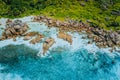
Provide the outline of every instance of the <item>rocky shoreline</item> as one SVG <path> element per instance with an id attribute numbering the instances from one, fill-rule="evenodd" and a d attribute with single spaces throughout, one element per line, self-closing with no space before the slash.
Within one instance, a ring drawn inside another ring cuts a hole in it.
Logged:
<path id="1" fill-rule="evenodd" d="M 3 33 L 2 34 L 2 38 L 1 36 L 0 40 L 3 40 L 13 38 L 15 41 L 15 38 L 18 36 L 22 36 L 26 31 L 27 33 L 28 28 L 29 28 L 25 22 L 24 24 L 21 20 L 17 20 L 13 21 L 9 19 L 6 21 L 6 25 Z"/>
<path id="2" fill-rule="evenodd" d="M 34 32 L 29 31 L 29 27 L 30 28 L 27 23 L 23 22 L 21 21 L 23 20 L 17 20 L 19 19 L 15 20 L 10 20 L 9 18 L 6 22 L 6 24 L 4 30 L 2 34 L 2 38 L 1 36 L 0 41 L 2 41 L 8 39 L 13 39 L 13 41 L 16 41 L 16 38 L 19 37 L 23 37 L 23 40 L 28 40 L 30 44 L 34 44 L 39 43 L 44 37 L 44 42 L 42 42 L 43 44 L 43 53 L 41 54 L 45 55 L 45 54 L 49 49 L 55 42 L 54 38 L 49 37 L 51 38 L 47 39 L 46 38 L 45 40 L 46 36 L 42 36 L 44 35 L 38 32 L 36 32 L 32 31 Z M 62 39 L 65 40 L 71 44 L 72 44 L 72 36 L 69 35 L 69 34 L 62 32 L 58 34 L 57 37 Z"/>
<path id="3" fill-rule="evenodd" d="M 64 31 L 63 32 L 67 31 L 76 32 L 74 31 L 78 32 L 82 32 L 85 31 L 88 36 L 86 37 L 93 40 L 92 41 L 92 42 L 88 42 L 90 45 L 90 43 L 95 42 L 98 47 L 106 47 L 104 48 L 109 47 L 113 47 L 111 48 L 118 46 L 116 47 L 120 47 L 120 31 L 116 31 L 108 30 L 110 31 L 104 30 L 101 28 L 97 27 L 93 27 L 88 24 L 86 24 L 82 22 L 74 20 L 60 21 L 55 19 L 49 18 L 45 16 L 35 16 L 33 21 L 38 22 L 43 22 L 50 27 L 56 27 L 60 29 L 60 31 Z"/>
<path id="4" fill-rule="evenodd" d="M 92 40 L 88 41 L 88 44 L 92 44 L 94 41 L 98 47 L 101 48 L 105 48 L 109 47 L 113 49 L 111 51 L 115 50 L 115 47 L 120 47 L 120 31 L 107 31 L 97 27 L 92 27 L 88 24 L 85 24 L 85 23 L 73 20 L 69 20 L 71 19 L 64 21 L 62 21 L 46 17 L 47 16 L 35 16 L 33 20 L 31 21 L 36 22 L 41 22 L 39 23 L 43 22 L 49 27 L 55 27 L 59 29 L 59 34 L 58 32 L 57 37 L 62 39 L 66 41 L 72 45 L 73 39 L 72 41 L 72 36 L 66 33 L 67 32 L 80 32 L 78 33 L 85 32 L 87 34 L 87 38 L 86 36 L 83 36 L 84 39 L 90 39 Z M 16 41 L 16 37 L 23 37 L 23 40 L 29 40 L 29 43 L 34 44 L 38 43 L 46 36 L 44 36 L 38 32 L 28 32 L 29 28 L 30 27 L 26 24 L 28 23 L 22 22 L 22 21 L 18 19 L 16 20 L 12 20 L 8 19 L 6 22 L 5 28 L 1 38 L 0 37 L 0 41 L 2 40 L 11 39 L 11 38 L 15 41 Z M 45 52 L 50 48 L 53 44 L 49 46 L 49 43 L 45 45 L 48 47 L 46 51 Z"/>

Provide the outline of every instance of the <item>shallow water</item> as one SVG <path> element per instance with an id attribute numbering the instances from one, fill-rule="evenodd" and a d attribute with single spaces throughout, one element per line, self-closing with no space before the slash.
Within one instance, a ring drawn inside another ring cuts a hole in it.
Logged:
<path id="1" fill-rule="evenodd" d="M 94 43 L 92 44 L 88 44 L 86 43 L 90 40 L 86 39 L 82 39 L 82 36 L 87 36 L 84 34 L 72 33 L 68 33 L 71 34 L 73 37 L 73 44 L 71 45 L 67 42 L 57 38 L 56 36 L 58 32 L 58 29 L 54 28 L 50 28 L 50 30 L 45 24 L 41 24 L 34 22 L 28 22 L 28 26 L 29 25 L 31 29 L 28 31 L 36 31 L 42 33 L 46 38 L 51 37 L 55 39 L 56 43 L 51 47 L 47 53 L 46 57 L 38 57 L 36 53 L 41 52 L 42 42 L 42 41 L 35 45 L 29 44 L 29 41 L 23 41 L 22 38 L 17 38 L 17 40 L 15 43 L 11 38 L 10 40 L 0 41 L 0 80 L 120 80 L 120 57 L 119 55 L 120 53 L 116 52 L 111 53 L 106 49 L 99 49 Z"/>

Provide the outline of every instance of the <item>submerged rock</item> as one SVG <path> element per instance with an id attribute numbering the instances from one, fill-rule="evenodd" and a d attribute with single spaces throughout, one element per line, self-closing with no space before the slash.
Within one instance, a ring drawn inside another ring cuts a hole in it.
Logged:
<path id="1" fill-rule="evenodd" d="M 7 19 L 6 24 L 11 24 L 12 22 L 12 20 L 11 19 Z"/>
<path id="2" fill-rule="evenodd" d="M 22 57 L 26 58 L 27 57 L 35 57 L 37 52 L 39 51 L 37 51 L 22 44 L 20 45 L 8 45 L 4 47 L 0 48 L 0 63 L 11 63 L 12 64 L 18 62 L 19 58 Z"/>

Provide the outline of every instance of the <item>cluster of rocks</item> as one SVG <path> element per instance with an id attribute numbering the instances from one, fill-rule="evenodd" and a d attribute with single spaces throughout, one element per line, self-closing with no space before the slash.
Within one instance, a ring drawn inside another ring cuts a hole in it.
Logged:
<path id="1" fill-rule="evenodd" d="M 98 45 L 100 47 L 109 47 L 120 46 L 120 31 L 107 31 L 102 29 L 98 27 L 94 27 L 89 25 L 90 24 L 86 24 L 81 21 L 73 20 L 68 19 L 67 21 L 61 21 L 46 17 L 47 16 L 36 16 L 35 18 L 34 16 L 34 21 L 40 22 L 44 22 L 45 23 L 50 27 L 55 26 L 53 27 L 58 27 L 60 30 L 65 31 L 75 31 L 80 32 L 84 31 L 88 34 L 88 38 L 91 38 L 95 43 L 96 41 L 96 45 Z"/>
<path id="2" fill-rule="evenodd" d="M 101 46 L 104 47 L 110 47 L 119 46 L 120 48 L 120 34 L 118 32 L 114 31 L 106 31 L 102 29 L 96 28 L 94 28 L 90 30 L 94 33 L 92 34 L 94 34 L 92 38 L 93 38 L 93 42 L 94 40 L 98 46 L 101 47 Z"/>
<path id="3" fill-rule="evenodd" d="M 34 20 L 32 21 L 39 22 L 44 22 L 45 23 L 50 27 L 54 26 L 55 27 L 59 28 L 60 30 L 67 31 L 74 31 L 72 30 L 77 31 L 78 31 L 78 32 L 82 30 L 83 29 L 87 29 L 85 28 L 89 26 L 88 25 L 83 23 L 82 21 L 72 20 L 69 19 L 65 21 L 56 20 L 56 19 L 49 18 L 45 16 L 38 16 L 34 17 Z"/>
<path id="4" fill-rule="evenodd" d="M 6 21 L 6 26 L 2 35 L 2 39 L 1 37 L 0 40 L 2 40 L 18 37 L 16 36 L 20 36 L 25 33 L 28 29 L 28 28 L 27 24 L 22 22 L 21 20 L 17 20 L 13 21 L 9 19 Z"/>
<path id="5" fill-rule="evenodd" d="M 37 32 L 27 32 L 29 27 L 28 27 L 26 23 L 24 23 L 20 20 L 17 20 L 13 21 L 9 19 L 6 21 L 6 25 L 3 33 L 1 38 L 0 39 L 1 40 L 3 40 L 13 38 L 14 41 L 16 41 L 16 37 L 20 36 L 24 37 L 24 40 L 30 40 L 30 43 L 33 44 L 38 43 L 43 37 L 43 35 Z"/>
<path id="6" fill-rule="evenodd" d="M 37 32 L 29 32 L 24 34 L 23 33 L 24 39 L 25 40 L 29 40 L 34 36 L 39 35 L 39 33 Z"/>
<path id="7" fill-rule="evenodd" d="M 43 38 L 45 37 L 41 34 L 37 32 L 28 32 L 24 34 L 23 33 L 24 39 L 25 40 L 30 40 L 31 45 L 32 44 L 35 44 L 41 41 L 42 37 Z"/>

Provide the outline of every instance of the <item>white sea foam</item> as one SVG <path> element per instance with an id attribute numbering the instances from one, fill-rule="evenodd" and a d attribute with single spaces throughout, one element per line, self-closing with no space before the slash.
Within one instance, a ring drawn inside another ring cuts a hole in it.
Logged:
<path id="1" fill-rule="evenodd" d="M 22 79 L 19 75 L 11 73 L 1 73 L 0 71 L 0 80 L 22 80 Z M 6 69 L 7 65 L 6 67 L 1 65 L 0 63 L 0 70 L 2 70 Z"/>
<path id="2" fill-rule="evenodd" d="M 7 18 L 1 18 L 0 21 L 1 25 L 6 25 Z"/>
<path id="3" fill-rule="evenodd" d="M 95 43 L 91 44 L 88 44 L 89 39 L 82 39 L 82 36 L 86 36 L 86 34 L 82 34 L 76 33 L 78 32 L 72 33 L 68 32 L 68 34 L 70 34 L 72 36 L 73 40 L 73 42 L 71 46 L 68 42 L 58 38 L 57 36 L 58 30 L 57 28 L 48 28 L 44 23 L 32 22 L 31 22 L 33 18 L 33 16 L 28 16 L 30 17 L 19 18 L 17 19 L 23 20 L 21 21 L 27 22 L 28 26 L 29 24 L 30 30 L 28 32 L 32 31 L 36 31 L 44 35 L 45 36 L 46 36 L 45 38 L 51 37 L 55 39 L 55 44 L 49 49 L 47 53 L 49 53 L 49 50 L 56 49 L 54 48 L 60 47 L 64 48 L 68 49 L 66 48 L 71 49 L 69 50 L 73 52 L 81 48 L 85 48 L 86 49 L 90 52 L 92 53 L 96 53 L 98 51 L 103 51 L 109 53 L 110 53 L 109 48 L 101 48 L 101 49 L 96 46 Z M 40 42 L 36 44 L 33 44 L 35 45 L 29 43 L 29 39 L 28 41 L 24 41 L 23 38 L 17 38 L 17 41 L 13 41 L 12 39 L 1 41 L 0 42 L 0 47 L 1 47 L 11 44 L 17 45 L 24 44 L 28 46 L 39 50 L 39 53 L 43 53 L 41 52 L 42 50 L 42 44 L 44 43 Z M 6 20 L 7 19 L 0 19 L 0 21 L 4 22 L 3 23 L 4 25 Z M 2 31 L 2 29 L 0 32 L 1 35 Z M 3 24 L 2 27 L 4 27 Z M 16 20 L 15 18 L 14 20 Z"/>
<path id="4" fill-rule="evenodd" d="M 0 80 L 23 80 L 19 75 L 11 73 L 0 73 Z"/>
<path id="5" fill-rule="evenodd" d="M 56 28 L 49 28 L 43 23 L 33 22 L 29 22 L 31 21 L 33 17 L 31 16 L 29 17 L 21 18 L 19 19 L 23 21 L 28 23 L 26 24 L 28 24 L 30 28 L 29 32 L 32 31 L 36 31 L 40 33 L 41 33 L 46 36 L 45 39 L 50 37 L 54 38 L 55 42 L 56 43 L 52 45 L 45 55 L 42 55 L 42 51 L 43 43 L 42 41 L 36 44 L 30 44 L 29 41 L 31 40 L 25 41 L 24 42 L 23 37 L 17 37 L 15 42 L 14 40 L 13 42 L 13 39 L 9 39 L 2 41 L 0 41 L 0 48 L 11 44 L 16 45 L 25 44 L 27 46 L 31 47 L 31 48 L 39 50 L 38 54 L 37 55 L 37 56 L 44 57 L 48 56 L 49 55 L 51 50 L 53 50 L 57 51 L 57 49 L 55 48 L 61 47 L 61 49 L 68 50 L 72 53 L 73 53 L 77 50 L 83 48 L 88 50 L 90 54 L 91 53 L 94 53 L 92 54 L 96 55 L 96 52 L 100 51 L 101 52 L 105 52 L 110 54 L 107 54 L 114 58 L 115 54 L 110 52 L 110 48 L 99 48 L 94 44 L 96 43 L 88 44 L 89 39 L 82 39 L 82 36 L 86 36 L 86 34 L 80 34 L 76 32 L 74 33 L 69 33 L 71 32 L 67 33 L 70 34 L 72 36 L 73 40 L 73 42 L 71 46 L 68 42 L 61 39 L 57 37 L 58 29 Z M 12 73 L 0 73 L 0 80 L 22 80 L 22 77 L 19 75 Z M 70 59 L 65 58 L 66 59 L 67 64 L 68 62 L 70 67 L 71 65 L 73 70 L 76 66 L 75 67 L 73 59 L 70 58 Z M 114 72 L 116 72 L 117 76 L 120 76 L 120 72 L 118 71 L 120 71 L 119 64 L 116 65 L 118 65 L 117 69 L 116 67 L 112 68 L 114 69 Z M 0 24 L 2 21 L 2 25 L 0 27 L 4 28 L 5 27 L 5 23 L 7 19 L 0 19 Z M 0 70 L 2 70 L 6 68 L 0 65 Z M 0 31 L 0 35 L 1 35 L 3 30 L 1 28 Z M 118 50 L 120 50 L 120 48 L 115 48 Z M 27 77 L 25 80 L 29 80 Z M 115 53 L 119 55 L 120 55 L 119 53 Z M 72 63 L 69 63 L 70 61 Z M 51 57 L 50 55 L 49 57 Z M 72 62 L 73 60 L 73 64 Z M 43 40 L 44 42 L 44 39 Z"/>

